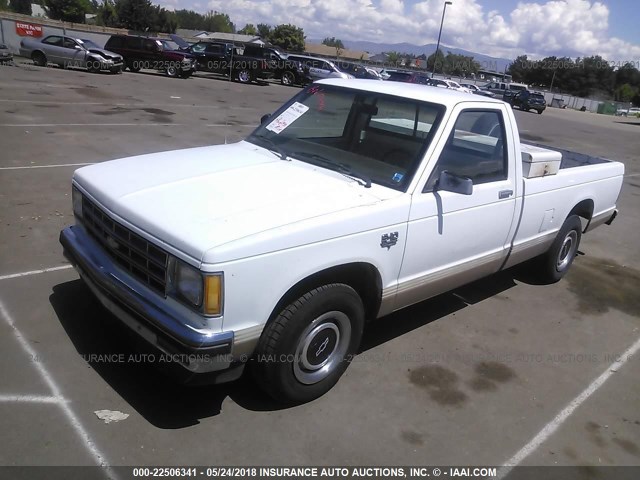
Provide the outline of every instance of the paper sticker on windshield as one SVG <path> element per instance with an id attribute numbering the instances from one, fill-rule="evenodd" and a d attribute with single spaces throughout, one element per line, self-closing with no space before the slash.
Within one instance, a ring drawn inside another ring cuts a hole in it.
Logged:
<path id="1" fill-rule="evenodd" d="M 306 106 L 298 102 L 295 102 L 289 107 L 274 120 L 266 126 L 266 129 L 278 134 L 284 130 L 292 123 L 310 109 Z"/>
<path id="2" fill-rule="evenodd" d="M 397 183 L 401 181 L 402 180 L 404 175 L 401 173 L 397 172 L 393 175 L 392 180 Z"/>

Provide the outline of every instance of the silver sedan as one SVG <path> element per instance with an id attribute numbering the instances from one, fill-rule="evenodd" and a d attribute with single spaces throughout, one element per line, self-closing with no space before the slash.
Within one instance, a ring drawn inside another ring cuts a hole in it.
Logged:
<path id="1" fill-rule="evenodd" d="M 116 73 L 123 71 L 123 59 L 121 55 L 102 49 L 92 41 L 60 35 L 50 35 L 41 40 L 26 38 L 21 41 L 20 54 L 33 60 L 36 65 L 45 66 L 49 63 L 56 64 L 64 68 L 70 68 L 74 67 L 85 68 L 93 72 L 106 70 Z"/>

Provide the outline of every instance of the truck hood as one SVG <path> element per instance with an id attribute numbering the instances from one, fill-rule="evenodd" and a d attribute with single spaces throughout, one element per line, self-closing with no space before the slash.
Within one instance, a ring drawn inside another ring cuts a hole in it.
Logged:
<path id="1" fill-rule="evenodd" d="M 197 148 L 137 156 L 96 164 L 76 170 L 74 177 L 75 183 L 110 212 L 167 247 L 176 254 L 185 254 L 193 260 L 202 261 L 203 255 L 210 249 L 256 234 L 283 228 L 294 223 L 356 207 L 375 204 L 391 193 L 389 189 L 375 185 L 368 189 L 341 174 L 295 160 L 286 161 L 269 151 L 245 141 L 234 144 Z"/>

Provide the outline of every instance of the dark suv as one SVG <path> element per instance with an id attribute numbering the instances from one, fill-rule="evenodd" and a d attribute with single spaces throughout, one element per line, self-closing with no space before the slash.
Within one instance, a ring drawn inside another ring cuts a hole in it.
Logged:
<path id="1" fill-rule="evenodd" d="M 288 55 L 275 47 L 263 46 L 256 44 L 245 44 L 243 54 L 245 56 L 261 58 L 268 60 L 273 67 L 274 79 L 279 79 L 282 85 L 299 85 L 303 86 L 312 82 L 313 80 L 309 74 L 309 67 L 304 67 L 301 62 L 287 59 Z"/>
<path id="2" fill-rule="evenodd" d="M 430 80 L 429 75 L 415 72 L 396 70 L 397 71 L 388 70 L 389 76 L 386 81 L 392 81 L 408 83 L 414 83 L 426 85 L 430 85 Z"/>
<path id="3" fill-rule="evenodd" d="M 263 58 L 263 52 L 259 51 L 259 56 L 254 56 L 244 45 L 213 41 L 201 41 L 186 48 L 195 58 L 200 71 L 230 75 L 234 79 L 242 83 L 259 82 L 273 77 L 276 69 L 276 62 Z"/>
<path id="4" fill-rule="evenodd" d="M 519 92 L 510 99 L 509 103 L 514 107 L 518 107 L 522 110 L 528 111 L 532 110 L 536 110 L 538 114 L 542 114 L 546 107 L 546 101 L 543 94 L 526 90 L 524 90 Z"/>
<path id="5" fill-rule="evenodd" d="M 105 45 L 105 49 L 120 54 L 124 59 L 126 67 L 133 72 L 137 72 L 142 69 L 151 69 L 164 72 L 167 76 L 187 78 L 195 72 L 196 64 L 194 57 L 189 53 L 180 51 L 171 45 L 173 43 L 164 39 L 129 35 L 112 35 Z"/>

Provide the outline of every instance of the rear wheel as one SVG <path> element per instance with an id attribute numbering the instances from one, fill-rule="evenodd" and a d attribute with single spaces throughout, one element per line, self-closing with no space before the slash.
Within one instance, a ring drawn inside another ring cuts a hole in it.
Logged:
<path id="1" fill-rule="evenodd" d="M 43 67 L 46 66 L 47 62 L 46 56 L 41 52 L 34 52 L 32 55 L 32 59 L 35 65 Z"/>
<path id="2" fill-rule="evenodd" d="M 543 112 L 543 110 L 538 110 L 537 112 L 538 114 L 542 114 Z"/>
<path id="3" fill-rule="evenodd" d="M 275 399 L 284 403 L 294 404 L 308 402 L 321 396 L 333 387 L 349 365 L 352 356 L 357 352 L 364 327 L 364 309 L 361 299 L 354 289 L 344 284 L 329 284 L 311 290 L 284 308 L 275 319 L 266 326 L 257 348 L 252 369 L 256 380 L 266 392 Z"/>
<path id="4" fill-rule="evenodd" d="M 567 272 L 572 264 L 577 252 L 581 238 L 582 226 L 579 216 L 571 215 L 565 221 L 552 245 L 546 253 L 534 259 L 539 279 L 546 283 L 554 283 L 560 280 Z"/>
<path id="5" fill-rule="evenodd" d="M 140 71 L 140 66 L 133 62 L 131 62 L 126 65 L 131 72 L 136 73 Z"/>

